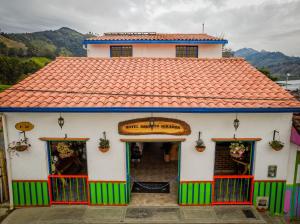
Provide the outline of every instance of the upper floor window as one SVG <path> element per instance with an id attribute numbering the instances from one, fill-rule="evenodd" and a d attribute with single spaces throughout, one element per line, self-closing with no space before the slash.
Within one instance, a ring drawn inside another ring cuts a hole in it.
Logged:
<path id="1" fill-rule="evenodd" d="M 176 57 L 191 57 L 198 58 L 198 46 L 176 46 Z"/>
<path id="2" fill-rule="evenodd" d="M 132 46 L 110 46 L 111 57 L 132 57 Z"/>

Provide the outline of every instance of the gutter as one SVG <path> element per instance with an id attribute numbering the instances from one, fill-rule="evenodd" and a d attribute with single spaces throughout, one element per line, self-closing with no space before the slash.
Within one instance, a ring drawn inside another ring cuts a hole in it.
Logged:
<path id="1" fill-rule="evenodd" d="M 8 146 L 9 142 L 8 135 L 7 127 L 6 116 L 3 114 L 1 114 L 3 127 L 3 131 L 5 148 L 5 152 L 7 171 L 7 176 L 9 192 L 9 207 L 11 211 L 14 208 L 13 199 L 12 179 L 12 173 L 11 160 L 10 155 L 8 151 Z"/>

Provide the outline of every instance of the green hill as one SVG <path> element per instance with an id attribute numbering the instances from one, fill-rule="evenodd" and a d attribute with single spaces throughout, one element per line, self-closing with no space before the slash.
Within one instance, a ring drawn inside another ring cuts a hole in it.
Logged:
<path id="1" fill-rule="evenodd" d="M 27 76 L 35 72 L 47 64 L 57 56 L 86 56 L 86 52 L 82 46 L 82 40 L 93 35 L 87 34 L 82 34 L 69 28 L 64 27 L 57 30 L 53 30 L 30 33 L 0 33 L 0 91 L 8 87 L 7 84 L 12 85 L 23 79 Z"/>
<path id="2" fill-rule="evenodd" d="M 57 56 L 86 56 L 86 51 L 82 47 L 82 41 L 86 38 L 92 36 L 88 34 L 82 34 L 76 31 L 66 27 L 64 27 L 57 30 L 53 30 L 37 32 L 29 33 L 1 33 L 0 38 L 0 44 L 2 43 L 2 48 L 6 47 L 6 51 L 2 50 L 0 45 L 0 54 L 8 56 L 25 56 L 34 57 L 32 56 L 54 58 Z"/>
<path id="3" fill-rule="evenodd" d="M 250 63 L 255 67 L 268 69 L 271 73 L 271 75 L 279 79 L 280 80 L 285 80 L 286 78 L 286 74 L 290 72 L 291 76 L 290 79 L 300 79 L 300 57 L 294 57 L 288 56 L 280 52 L 258 51 L 251 48 L 242 48 L 235 52 L 235 56 L 239 57 L 243 57 Z"/>

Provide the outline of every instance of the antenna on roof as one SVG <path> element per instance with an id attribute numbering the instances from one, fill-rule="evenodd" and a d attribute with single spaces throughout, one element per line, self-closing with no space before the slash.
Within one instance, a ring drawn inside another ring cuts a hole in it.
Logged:
<path id="1" fill-rule="evenodd" d="M 202 25 L 202 33 L 204 33 L 205 24 L 203 22 Z"/>

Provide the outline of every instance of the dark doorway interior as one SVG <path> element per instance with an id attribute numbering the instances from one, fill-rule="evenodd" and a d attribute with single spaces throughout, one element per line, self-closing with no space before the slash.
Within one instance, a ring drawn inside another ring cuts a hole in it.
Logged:
<path id="1" fill-rule="evenodd" d="M 138 205 L 173 205 L 177 204 L 177 193 L 178 161 L 179 143 L 165 142 L 138 142 L 136 143 L 130 143 L 130 161 L 131 159 L 130 167 L 131 174 L 132 179 L 131 183 L 140 184 L 140 188 L 147 188 L 149 193 L 132 193 L 132 197 L 131 204 Z M 156 193 L 158 184 L 154 184 L 159 182 L 161 186 L 164 186 L 160 183 L 167 183 L 169 188 L 169 192 L 161 193 Z M 155 185 L 146 185 L 140 182 L 151 182 Z M 137 156 L 137 150 L 139 150 L 140 156 Z M 152 187 L 154 191 L 150 191 Z"/>
<path id="2" fill-rule="evenodd" d="M 78 141 L 49 141 L 50 161 L 50 174 L 69 175 L 87 175 L 87 169 L 86 146 L 86 142 Z"/>
<path id="3" fill-rule="evenodd" d="M 243 142 L 244 145 L 247 149 L 243 155 L 240 159 L 235 158 L 230 155 L 230 146 L 231 142 L 217 142 L 216 144 L 215 159 L 215 166 L 214 171 L 215 175 L 247 175 L 251 174 L 251 166 L 252 146 L 251 142 Z"/>

